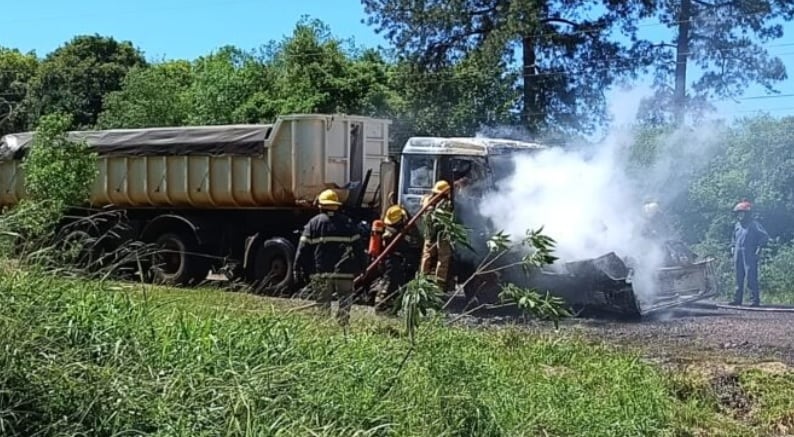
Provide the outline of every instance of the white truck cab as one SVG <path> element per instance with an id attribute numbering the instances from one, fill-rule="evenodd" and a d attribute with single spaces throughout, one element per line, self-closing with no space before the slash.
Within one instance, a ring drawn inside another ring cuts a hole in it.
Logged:
<path id="1" fill-rule="evenodd" d="M 512 174 L 512 158 L 515 154 L 532 153 L 548 148 L 542 144 L 503 139 L 476 137 L 410 137 L 402 150 L 398 185 L 399 191 L 397 200 L 412 216 L 418 212 L 422 196 L 431 192 L 434 183 L 441 179 L 447 180 L 450 184 L 463 179 L 466 187 L 471 190 L 471 195 L 480 195 L 482 190 L 493 188 L 499 180 Z"/>

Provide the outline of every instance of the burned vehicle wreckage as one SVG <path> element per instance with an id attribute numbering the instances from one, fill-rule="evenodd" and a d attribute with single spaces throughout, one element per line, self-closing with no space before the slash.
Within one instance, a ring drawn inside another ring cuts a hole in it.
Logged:
<path id="1" fill-rule="evenodd" d="M 559 260 L 552 265 L 526 272 L 517 261 L 523 255 L 514 250 L 498 261 L 505 269 L 498 274 L 474 282 L 476 289 L 465 290 L 466 300 L 476 300 L 480 304 L 496 304 L 500 282 L 508 282 L 525 287 L 532 287 L 562 298 L 577 313 L 609 313 L 627 316 L 641 316 L 708 298 L 718 294 L 713 259 L 700 259 L 682 241 L 648 238 L 649 250 L 658 253 L 658 258 L 651 268 L 645 268 L 639 261 L 610 252 L 591 259 Z M 461 246 L 454 253 L 453 272 L 460 279 L 470 276 L 487 253 L 487 239 L 499 231 L 492 222 L 478 213 L 478 207 L 483 198 L 514 172 L 514 157 L 518 154 L 532 154 L 547 148 L 539 144 L 488 138 L 447 138 L 423 137 L 409 139 L 401 155 L 400 203 L 406 206 L 410 214 L 417 213 L 420 196 L 426 194 L 433 180 L 464 181 L 465 190 L 453 190 L 456 219 L 468 229 L 471 249 Z"/>

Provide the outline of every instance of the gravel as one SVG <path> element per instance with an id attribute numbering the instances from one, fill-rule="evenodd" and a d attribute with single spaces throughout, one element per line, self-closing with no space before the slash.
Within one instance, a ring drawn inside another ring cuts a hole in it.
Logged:
<path id="1" fill-rule="evenodd" d="M 780 361 L 794 366 L 794 312 L 765 312 L 719 308 L 708 305 L 700 305 L 631 322 L 611 320 L 585 319 L 570 321 L 565 325 L 579 330 L 590 337 L 613 343 L 634 346 L 640 346 L 653 356 L 668 360 L 676 360 L 700 357 L 704 355 L 717 354 L 732 356 L 737 359 Z"/>
<path id="2" fill-rule="evenodd" d="M 581 334 L 587 339 L 620 346 L 637 347 L 652 359 L 664 363 L 673 363 L 719 356 L 723 359 L 739 362 L 779 361 L 794 367 L 794 308 L 789 312 L 767 312 L 721 308 L 712 303 L 697 303 L 690 306 L 648 316 L 638 320 L 623 320 L 605 317 L 577 318 L 565 320 L 560 325 L 560 332 Z M 472 327 L 493 327 L 510 323 L 523 323 L 508 311 L 493 311 L 486 313 L 480 313 L 475 317 L 450 314 L 449 318 Z M 531 330 L 553 329 L 551 323 L 529 322 L 526 327 Z"/>

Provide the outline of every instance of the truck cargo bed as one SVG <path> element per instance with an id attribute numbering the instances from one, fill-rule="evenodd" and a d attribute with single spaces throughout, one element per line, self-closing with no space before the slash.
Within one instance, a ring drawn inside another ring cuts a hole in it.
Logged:
<path id="1" fill-rule="evenodd" d="M 367 172 L 372 171 L 363 202 L 371 202 L 375 197 L 380 181 L 380 165 L 388 156 L 389 120 L 345 115 L 299 114 L 280 117 L 273 125 L 240 125 L 111 130 L 70 132 L 68 138 L 85 141 L 99 156 L 99 173 L 90 195 L 91 206 L 106 206 L 143 208 L 166 207 L 197 208 L 230 208 L 293 207 L 299 202 L 311 202 L 324 188 L 340 188 L 351 182 L 362 181 Z M 34 140 L 30 132 L 7 135 L 0 140 L 0 206 L 12 206 L 25 196 L 24 171 L 19 164 Z"/>

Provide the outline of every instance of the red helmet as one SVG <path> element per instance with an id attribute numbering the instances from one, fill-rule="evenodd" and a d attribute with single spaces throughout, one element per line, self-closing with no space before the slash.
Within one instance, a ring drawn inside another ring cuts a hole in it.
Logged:
<path id="1" fill-rule="evenodd" d="M 751 211 L 752 206 L 748 199 L 744 199 L 736 205 L 733 210 L 735 212 L 747 212 Z"/>

